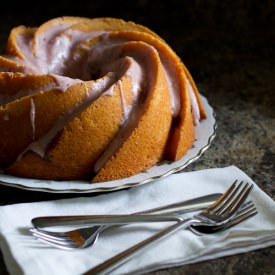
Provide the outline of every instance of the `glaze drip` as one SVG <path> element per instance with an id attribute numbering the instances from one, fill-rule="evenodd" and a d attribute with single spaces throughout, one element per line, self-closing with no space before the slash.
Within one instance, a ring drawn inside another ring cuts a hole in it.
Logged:
<path id="1" fill-rule="evenodd" d="M 110 74 L 92 84 L 90 91 L 84 83 L 87 95 L 82 101 L 78 103 L 70 109 L 69 109 L 58 119 L 56 121 L 47 133 L 35 141 L 29 144 L 27 148 L 18 156 L 19 160 L 26 152 L 31 151 L 37 154 L 41 157 L 44 158 L 46 150 L 50 143 L 65 126 L 77 116 L 79 115 L 98 98 L 116 82 L 117 80 L 116 76 Z"/>
<path id="2" fill-rule="evenodd" d="M 189 80 L 187 78 L 186 80 L 186 84 L 191 96 L 191 103 L 192 111 L 193 121 L 196 126 L 199 123 L 200 119 L 200 112 L 197 100 L 193 89 L 191 85 Z"/>
<path id="3" fill-rule="evenodd" d="M 30 108 L 30 119 L 32 130 L 32 139 L 35 140 L 35 113 L 36 115 L 35 104 L 33 98 L 31 98 L 30 103 L 31 103 Z"/>
<path id="4" fill-rule="evenodd" d="M 118 83 L 121 99 L 122 108 L 123 112 L 122 124 L 128 119 L 129 111 L 130 111 L 128 107 L 127 108 L 126 99 L 125 101 L 124 93 L 122 85 L 121 80 L 119 80 Z"/>

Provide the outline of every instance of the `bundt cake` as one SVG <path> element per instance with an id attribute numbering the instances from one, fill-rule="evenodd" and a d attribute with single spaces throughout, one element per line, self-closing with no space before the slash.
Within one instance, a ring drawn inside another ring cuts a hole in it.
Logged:
<path id="1" fill-rule="evenodd" d="M 112 18 L 59 17 L 51 20 L 36 28 L 21 26 L 12 29 L 8 39 L 5 51 L 0 57 L 0 166 L 4 169 L 5 173 L 22 177 L 38 179 L 65 180 L 88 179 L 92 182 L 109 181 L 131 176 L 144 171 L 162 160 L 176 161 L 184 155 L 194 142 L 194 126 L 206 117 L 199 93 L 189 72 L 180 59 L 164 40 L 148 28 L 134 23 Z"/>

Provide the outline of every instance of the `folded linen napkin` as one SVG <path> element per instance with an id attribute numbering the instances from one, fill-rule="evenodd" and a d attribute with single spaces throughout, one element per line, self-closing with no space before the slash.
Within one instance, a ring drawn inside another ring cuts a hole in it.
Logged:
<path id="1" fill-rule="evenodd" d="M 253 183 L 249 177 L 236 167 L 231 166 L 224 168 L 210 169 L 193 172 L 188 172 L 172 175 L 166 178 L 137 187 L 126 190 L 91 197 L 68 199 L 35 203 L 25 203 L 0 207 L 0 245 L 8 271 L 12 274 L 44 275 L 81 274 L 114 255 L 155 233 L 162 228 L 171 224 L 147 224 L 118 227 L 103 232 L 97 243 L 93 246 L 82 250 L 66 251 L 51 247 L 38 241 L 28 233 L 33 217 L 44 215 L 111 214 L 130 213 L 165 205 L 207 194 L 219 192 L 223 193 L 235 179 L 242 180 Z M 275 202 L 268 196 L 255 184 L 249 199 L 255 202 L 259 214 L 226 231 L 210 235 L 197 236 L 188 230 L 181 230 L 166 238 L 117 269 L 111 274 L 141 274 L 158 269 L 202 261 L 263 248 L 275 245 Z"/>

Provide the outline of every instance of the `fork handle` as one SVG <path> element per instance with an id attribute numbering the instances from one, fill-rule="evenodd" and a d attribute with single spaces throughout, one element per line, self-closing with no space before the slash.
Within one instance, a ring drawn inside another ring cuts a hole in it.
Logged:
<path id="1" fill-rule="evenodd" d="M 182 228 L 187 228 L 197 220 L 191 219 L 186 219 L 164 229 L 150 237 L 131 247 L 116 255 L 95 267 L 91 269 L 82 275 L 93 275 L 91 274 L 103 275 L 107 274 L 120 266 L 140 252 L 145 249 L 151 246 L 157 242 L 177 231 Z"/>
<path id="2" fill-rule="evenodd" d="M 163 215 L 159 214 L 151 215 L 134 215 L 103 215 L 89 216 L 69 217 L 65 216 L 64 218 L 60 216 L 57 220 L 55 217 L 42 217 L 33 219 L 33 224 L 35 224 L 35 227 L 39 227 L 65 225 L 63 224 L 70 225 L 79 225 L 84 224 L 82 225 L 99 226 L 99 225 L 106 226 L 119 225 L 139 223 L 150 222 L 178 222 L 182 220 L 180 217 L 173 215 Z"/>
<path id="3" fill-rule="evenodd" d="M 195 198 L 172 204 L 156 208 L 150 209 L 145 211 L 133 213 L 132 215 L 146 214 L 147 215 L 167 215 L 181 213 L 181 214 L 189 212 L 196 211 L 203 209 L 213 204 L 222 194 L 218 193 L 210 194 L 204 196 Z M 114 217 L 123 216 L 127 215 L 80 215 L 82 216 L 76 215 L 78 216 L 52 216 L 36 217 L 31 220 L 34 227 L 46 227 L 50 226 L 71 225 L 95 225 L 95 219 L 103 218 L 107 224 L 107 219 Z M 99 222 L 99 220 L 96 221 Z"/>

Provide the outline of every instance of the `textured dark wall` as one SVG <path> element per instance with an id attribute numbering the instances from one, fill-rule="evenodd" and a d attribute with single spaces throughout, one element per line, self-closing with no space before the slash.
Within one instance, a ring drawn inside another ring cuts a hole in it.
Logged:
<path id="1" fill-rule="evenodd" d="M 22 24 L 32 26 L 38 25 L 49 19 L 59 16 L 68 15 L 92 17 L 116 17 L 142 24 L 152 29 L 165 39 L 181 57 L 197 79 L 204 77 L 211 77 L 217 70 L 234 70 L 235 58 L 251 58 L 274 59 L 275 37 L 275 2 L 271 0 L 239 0 L 231 1 L 227 0 L 221 1 L 197 0 L 193 1 L 179 0 L 160 1 L 152 0 L 124 1 L 126 0 L 106 1 L 91 0 L 87 1 L 80 0 L 76 1 L 25 1 L 17 4 L 7 3 L 10 8 L 0 10 L 0 36 L 7 36 L 10 27 Z M 220 62 L 227 65 L 221 67 Z"/>

